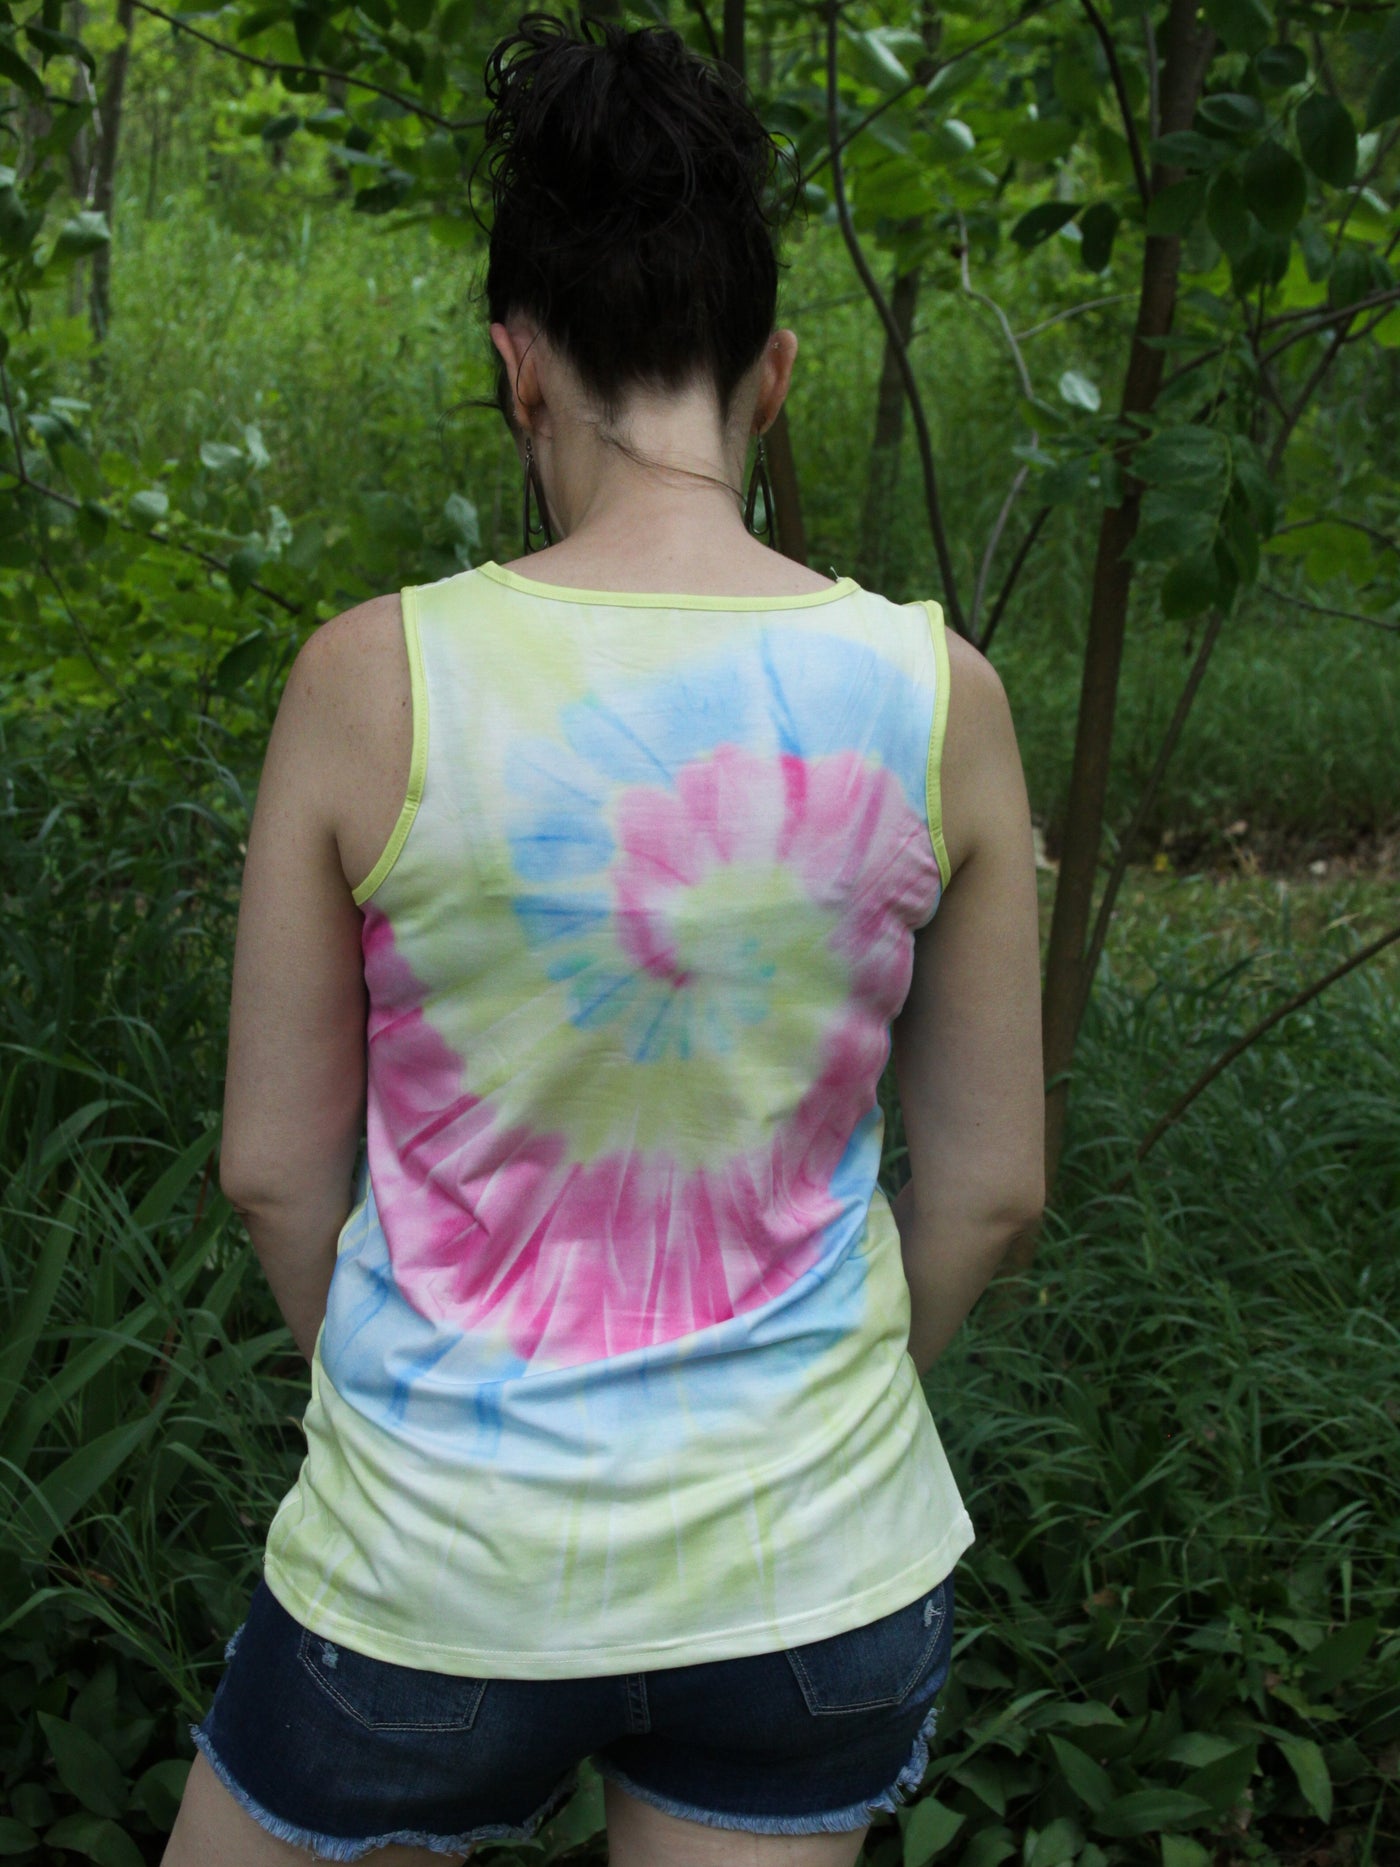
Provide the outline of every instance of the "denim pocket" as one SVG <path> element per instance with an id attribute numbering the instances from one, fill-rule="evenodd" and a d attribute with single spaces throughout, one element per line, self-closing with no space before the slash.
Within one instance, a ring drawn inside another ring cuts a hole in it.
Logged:
<path id="1" fill-rule="evenodd" d="M 937 1653 L 951 1607 L 951 1591 L 946 1580 L 910 1604 L 871 1624 L 784 1651 L 810 1713 L 822 1714 L 900 1706 L 914 1692 Z"/>
<path id="2" fill-rule="evenodd" d="M 363 1727 L 381 1731 L 465 1731 L 474 1725 L 488 1680 L 436 1673 L 385 1662 L 357 1653 L 303 1627 L 297 1652 L 301 1664 L 322 1691 Z"/>

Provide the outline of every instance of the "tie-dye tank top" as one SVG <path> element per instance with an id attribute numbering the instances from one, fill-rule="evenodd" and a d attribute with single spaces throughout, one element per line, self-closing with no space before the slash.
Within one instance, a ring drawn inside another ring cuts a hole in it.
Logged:
<path id="1" fill-rule="evenodd" d="M 939 760 L 949 690 L 943 619 L 936 603 L 896 605 L 845 579 L 808 596 L 738 599 L 598 593 L 543 585 L 490 564 L 401 592 L 413 696 L 412 770 L 400 818 L 375 868 L 358 890 L 368 1002 L 366 1147 L 315 1350 L 304 1462 L 269 1531 L 265 1578 L 280 1603 L 313 1632 L 385 1661 L 475 1677 L 577 1677 L 656 1669 L 797 1646 L 889 1614 L 947 1576 L 974 1536 L 908 1349 L 909 1299 L 896 1225 L 877 1180 L 884 1130 L 877 1088 L 912 974 L 913 932 L 932 917 L 948 868 L 939 819 Z"/>

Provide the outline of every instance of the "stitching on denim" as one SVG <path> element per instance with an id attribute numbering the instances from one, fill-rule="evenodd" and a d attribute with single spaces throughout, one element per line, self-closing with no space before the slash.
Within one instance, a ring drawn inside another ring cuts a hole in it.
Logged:
<path id="1" fill-rule="evenodd" d="M 626 1681 L 628 1728 L 630 1734 L 647 1734 L 652 1730 L 646 1679 L 645 1674 L 630 1674 Z"/>
<path id="2" fill-rule="evenodd" d="M 917 1664 L 902 1687 L 896 1695 L 845 1702 L 837 1706 L 817 1703 L 817 1688 L 802 1660 L 798 1649 L 785 1649 L 786 1656 L 796 1676 L 808 1709 L 814 1716 L 842 1714 L 857 1711 L 898 1707 L 908 1698 L 925 1670 L 941 1635 L 947 1610 L 945 1583 L 940 1582 L 925 1600 L 936 1601 L 938 1605 L 934 1619 L 926 1624 L 930 1635 Z"/>
<path id="3" fill-rule="evenodd" d="M 453 1836 L 403 1829 L 364 1838 L 334 1837 L 293 1824 L 267 1810 L 237 1782 L 200 1727 L 190 1726 L 191 1736 L 226 1790 L 273 1837 L 309 1850 L 315 1858 L 353 1862 L 378 1849 L 392 1845 L 415 1846 L 446 1854 L 469 1853 L 478 1843 L 528 1841 L 565 1805 L 578 1788 L 579 1767 L 575 1765 L 544 1801 L 522 1824 L 486 1824 Z"/>
<path id="4" fill-rule="evenodd" d="M 315 1684 L 347 1714 L 364 1729 L 378 1731 L 406 1731 L 454 1733 L 473 1729 L 488 1682 L 479 1680 L 473 1682 L 477 1689 L 463 1717 L 432 1722 L 416 1721 L 376 1721 L 367 1717 L 346 1698 L 316 1665 L 308 1650 L 312 1642 L 321 1638 L 303 1626 L 298 1646 L 298 1659 Z"/>

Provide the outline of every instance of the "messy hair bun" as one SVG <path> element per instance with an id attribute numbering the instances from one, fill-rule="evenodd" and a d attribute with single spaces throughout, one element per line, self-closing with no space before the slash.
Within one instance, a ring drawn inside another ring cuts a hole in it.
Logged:
<path id="1" fill-rule="evenodd" d="M 576 28 L 548 14 L 531 12 L 489 54 L 484 75 L 489 102 L 485 159 L 493 209 L 486 291 L 492 321 L 520 312 L 535 318 L 609 410 L 633 384 L 676 389 L 700 376 L 712 379 L 726 418 L 736 384 L 759 356 L 774 324 L 777 284 L 776 233 L 791 200 L 790 159 L 747 104 L 737 77 L 697 55 L 668 27 L 626 28 L 585 17 Z"/>

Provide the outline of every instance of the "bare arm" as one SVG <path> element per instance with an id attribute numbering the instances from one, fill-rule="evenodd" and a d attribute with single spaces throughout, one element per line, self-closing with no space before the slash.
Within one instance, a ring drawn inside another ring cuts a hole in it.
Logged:
<path id="1" fill-rule="evenodd" d="M 894 1202 L 911 1302 L 910 1352 L 921 1375 L 939 1357 L 997 1270 L 1014 1238 L 1037 1221 L 1044 1202 L 1044 1099 L 1041 1051 L 1038 915 L 1029 806 L 1010 711 L 997 674 L 976 650 L 950 634 L 950 704 L 942 761 L 943 827 L 953 873 L 933 921 L 917 935 L 911 991 L 891 1034 L 912 1178 Z"/>
<path id="2" fill-rule="evenodd" d="M 249 836 L 236 940 L 220 1171 L 221 1186 L 242 1217 L 271 1289 L 301 1353 L 310 1361 L 325 1309 L 340 1231 L 351 1208 L 351 1177 L 364 1122 L 366 1007 L 360 934 L 362 919 L 343 872 L 334 823 L 333 795 L 346 781 L 346 759 L 362 755 L 354 624 L 357 611 L 318 630 L 301 650 L 286 684 L 267 752 Z"/>

